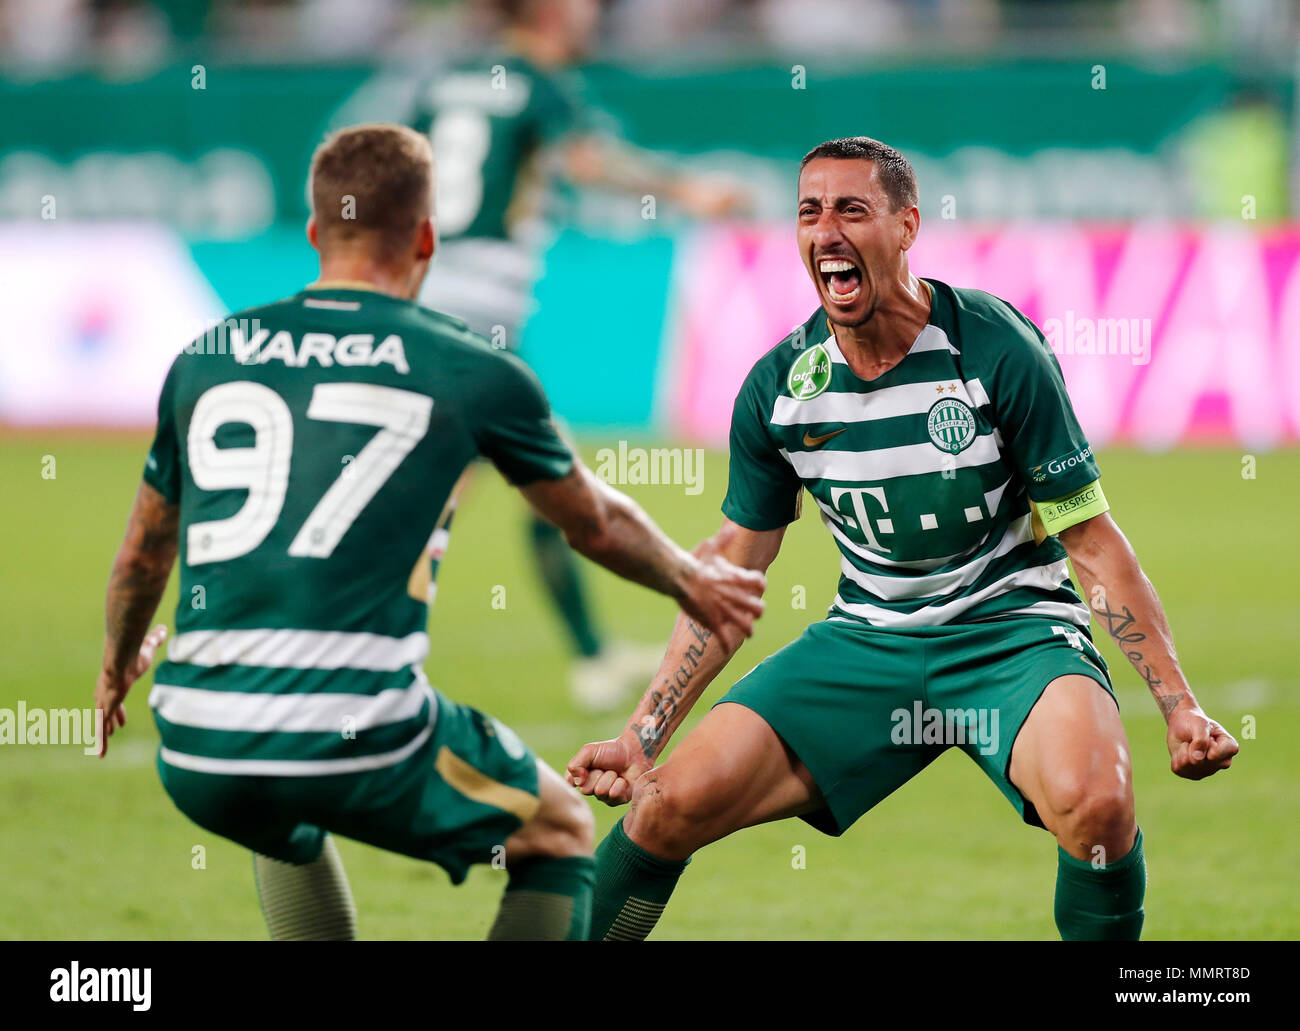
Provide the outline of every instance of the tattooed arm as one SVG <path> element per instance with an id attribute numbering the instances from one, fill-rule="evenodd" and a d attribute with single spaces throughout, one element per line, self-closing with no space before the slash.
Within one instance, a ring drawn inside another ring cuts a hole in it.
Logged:
<path id="1" fill-rule="evenodd" d="M 737 647 L 752 633 L 754 621 L 762 614 L 761 595 L 766 586 L 763 576 L 724 561 L 715 550 L 690 555 L 669 538 L 632 499 L 604 483 L 578 460 L 571 474 L 559 480 L 540 480 L 521 488 L 534 510 L 560 528 L 572 548 L 623 578 L 641 584 L 673 598 L 689 614 Z"/>
<path id="2" fill-rule="evenodd" d="M 601 187 L 633 195 L 653 195 L 677 205 L 695 218 L 716 218 L 741 214 L 752 205 L 752 193 L 732 177 L 697 174 L 673 168 L 659 155 L 630 145 L 624 141 L 598 133 L 588 133 L 558 147 L 555 157 L 560 174 L 582 185 Z"/>
<path id="3" fill-rule="evenodd" d="M 1229 733 L 1201 710 L 1179 666 L 1169 625 L 1154 587 L 1142 571 L 1135 552 L 1109 514 L 1104 513 L 1063 530 L 1059 536 L 1070 557 L 1097 624 L 1111 636 L 1149 688 L 1167 722 L 1167 739 L 1173 773 L 1196 781 L 1228 767 L 1239 746 Z"/>
<path id="4" fill-rule="evenodd" d="M 108 735 L 126 722 L 122 702 L 132 684 L 150 665 L 154 651 L 165 635 L 163 626 L 145 635 L 170 577 L 178 546 L 179 509 L 147 483 L 141 483 L 110 577 L 106 600 L 106 636 L 102 666 L 95 691 L 96 708 L 103 710 L 104 727 Z M 106 753 L 106 737 L 100 740 L 100 755 Z"/>
<path id="5" fill-rule="evenodd" d="M 569 779 L 583 794 L 594 795 L 611 805 L 626 803 L 631 797 L 633 786 L 641 774 L 652 768 L 674 732 L 715 677 L 725 667 L 740 645 L 729 646 L 685 613 L 678 615 L 661 668 L 619 737 L 609 741 L 584 745 L 568 764 Z M 764 572 L 778 553 L 785 530 L 751 531 L 726 519 L 719 533 L 696 548 L 696 555 L 720 554 L 735 565 Z"/>

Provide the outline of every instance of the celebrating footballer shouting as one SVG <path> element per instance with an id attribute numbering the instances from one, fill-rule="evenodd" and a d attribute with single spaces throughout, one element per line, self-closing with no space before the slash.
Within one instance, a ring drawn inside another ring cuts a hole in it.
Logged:
<path id="1" fill-rule="evenodd" d="M 1090 612 L 1126 655 L 1165 715 L 1172 772 L 1195 781 L 1230 766 L 1238 743 L 1200 708 L 1181 670 L 1160 600 L 1108 508 L 1095 459 L 1072 410 L 1058 364 L 1037 327 L 993 295 L 913 276 L 907 256 L 919 232 L 916 179 L 907 158 L 882 142 L 860 137 L 825 142 L 805 156 L 798 179 L 797 246 L 823 304 L 803 325 L 754 364 L 735 401 L 720 553 L 738 565 L 766 571 L 807 488 L 841 553 L 841 580 L 827 617 L 737 681 L 661 766 L 655 764 L 675 729 L 737 650 L 684 613 L 678 619 L 660 672 L 618 739 L 584 746 L 568 764 L 569 777 L 585 793 L 630 808 L 599 847 L 591 937 L 608 940 L 642 939 L 652 930 L 693 852 L 744 827 L 794 816 L 836 836 L 955 743 L 967 751 L 1028 823 L 1046 828 L 1058 841 L 1055 919 L 1063 939 L 1137 939 L 1142 931 L 1146 870 L 1131 781 L 1129 749 L 1107 668 L 1090 635 Z M 1070 584 L 1071 561 L 1088 605 Z"/>

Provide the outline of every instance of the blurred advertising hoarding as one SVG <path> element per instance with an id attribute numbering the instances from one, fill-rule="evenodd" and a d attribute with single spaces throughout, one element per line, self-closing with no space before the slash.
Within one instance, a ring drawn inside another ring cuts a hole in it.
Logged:
<path id="1" fill-rule="evenodd" d="M 929 223 L 911 253 L 912 271 L 956 285 L 985 289 L 1012 302 L 1039 325 L 1058 356 L 1082 423 L 1096 446 L 1125 441 L 1159 449 L 1186 442 L 1222 442 L 1263 449 L 1300 439 L 1300 229 L 1285 227 L 1253 231 L 1234 225 L 1139 224 L 1104 228 L 1054 222 L 973 228 Z M 577 428 L 652 431 L 724 446 L 735 392 L 754 361 L 804 320 L 819 304 L 788 226 L 705 229 L 674 240 L 608 241 L 563 233 L 552 248 L 538 292 L 539 309 L 525 336 L 523 356 L 538 370 L 558 413 Z M 14 425 L 150 426 L 162 377 L 176 352 L 231 311 L 293 293 L 314 274 L 310 251 L 296 232 L 245 243 L 189 245 L 167 229 L 139 225 L 18 226 L 0 230 L 0 267 L 7 315 L 0 338 L 0 423 Z M 602 292 L 591 285 L 614 267 L 626 289 Z"/>
<path id="2" fill-rule="evenodd" d="M 1100 228 L 1057 222 L 973 228 L 930 224 L 924 227 L 909 257 L 914 274 L 991 292 L 1019 308 L 1042 329 L 1059 360 L 1083 426 L 1096 446 L 1125 441 L 1157 448 L 1193 441 L 1229 441 L 1262 449 L 1300 438 L 1300 230 L 1282 227 L 1258 232 L 1228 223 L 1200 227 L 1152 223 Z M 669 424 L 692 438 L 725 443 L 733 398 L 752 362 L 808 317 L 819 303 L 788 228 L 745 232 L 700 232 L 678 258 L 674 393 L 666 400 Z"/>
<path id="3" fill-rule="evenodd" d="M 192 260 L 189 248 L 169 229 L 148 225 L 31 223 L 0 228 L 0 281 L 3 285 L 4 318 L 0 322 L 0 422 L 15 425 L 147 426 L 153 424 L 159 388 L 177 351 L 224 315 L 221 299 Z"/>

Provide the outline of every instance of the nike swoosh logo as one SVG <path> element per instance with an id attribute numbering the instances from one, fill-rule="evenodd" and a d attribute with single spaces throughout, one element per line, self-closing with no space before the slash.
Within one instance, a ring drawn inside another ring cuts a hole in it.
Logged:
<path id="1" fill-rule="evenodd" d="M 824 435 L 813 437 L 806 430 L 803 439 L 803 444 L 807 447 L 817 447 L 834 437 L 846 431 L 848 427 L 841 427 L 841 428 Z"/>

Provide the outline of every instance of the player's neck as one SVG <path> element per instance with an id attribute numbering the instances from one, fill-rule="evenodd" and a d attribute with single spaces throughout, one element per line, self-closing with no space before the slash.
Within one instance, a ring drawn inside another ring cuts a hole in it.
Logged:
<path id="1" fill-rule="evenodd" d="M 340 288 L 371 289 L 377 292 L 408 300 L 413 299 L 412 270 L 384 266 L 362 258 L 345 257 L 322 260 L 318 278 L 310 287 L 323 288 L 334 286 Z"/>
<path id="2" fill-rule="evenodd" d="M 931 288 L 909 272 L 907 280 L 882 299 L 871 319 L 859 326 L 831 324 L 838 347 L 852 370 L 860 379 L 869 380 L 879 377 L 902 361 L 929 320 L 932 306 Z"/>
<path id="3" fill-rule="evenodd" d="M 568 64 L 571 58 L 567 48 L 562 41 L 552 35 L 529 28 L 521 27 L 514 27 L 506 30 L 503 36 L 504 43 L 509 50 L 525 58 L 540 67 L 551 69 L 562 67 Z"/>

